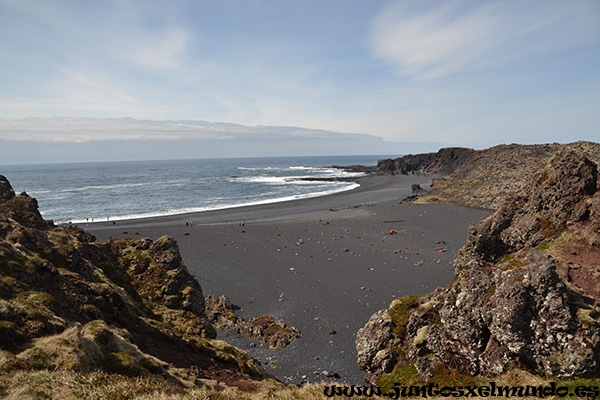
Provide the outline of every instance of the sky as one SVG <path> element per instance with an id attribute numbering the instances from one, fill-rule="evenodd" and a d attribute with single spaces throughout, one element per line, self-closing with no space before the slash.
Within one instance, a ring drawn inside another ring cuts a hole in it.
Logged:
<path id="1" fill-rule="evenodd" d="M 600 0 L 459 1 L 375 0 L 212 0 L 0 0 L 0 150 L 0 164 L 98 160 L 340 154 L 403 154 L 455 146 L 482 148 L 505 143 L 563 143 L 581 140 L 600 141 Z"/>

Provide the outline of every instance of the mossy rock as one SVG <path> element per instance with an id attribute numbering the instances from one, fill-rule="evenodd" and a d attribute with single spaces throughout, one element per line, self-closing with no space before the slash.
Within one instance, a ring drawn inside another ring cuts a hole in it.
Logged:
<path id="1" fill-rule="evenodd" d="M 131 376 L 137 375 L 139 371 L 133 358 L 128 354 L 124 352 L 112 352 L 107 355 L 105 364 L 103 365 L 103 369 L 107 372 L 118 373 L 116 374 Z"/>
<path id="2" fill-rule="evenodd" d="M 401 298 L 395 299 L 387 312 L 394 324 L 393 332 L 400 337 L 404 336 L 406 326 L 413 311 L 418 305 L 418 301 L 423 296 L 409 296 Z"/>
<path id="3" fill-rule="evenodd" d="M 89 322 L 83 327 L 84 329 L 84 333 L 86 334 L 90 334 L 94 340 L 95 339 L 96 339 L 105 332 L 109 330 L 108 326 L 105 321 L 101 320 L 94 320 Z"/>
<path id="4" fill-rule="evenodd" d="M 86 304 L 82 306 L 81 310 L 84 315 L 85 315 L 87 319 L 92 320 L 96 319 L 100 314 L 100 313 L 97 307 L 91 304 Z"/>
<path id="5" fill-rule="evenodd" d="M 49 293 L 43 292 L 33 291 L 29 291 L 28 293 L 28 297 L 31 301 L 40 303 L 46 306 L 50 306 L 55 303 L 55 298 L 51 295 Z"/>
<path id="6" fill-rule="evenodd" d="M 414 386 L 423 385 L 424 381 L 412 363 L 406 362 L 407 363 L 402 363 L 396 366 L 394 370 L 388 374 L 385 374 L 379 377 L 377 381 L 377 386 L 380 387 L 383 393 L 390 393 L 394 388 L 396 383 L 400 384 L 403 386 Z"/>
<path id="7" fill-rule="evenodd" d="M 22 354 L 23 358 L 31 368 L 38 370 L 44 369 L 51 370 L 56 370 L 59 366 L 57 360 L 59 355 L 56 350 L 51 348 L 33 347 Z"/>

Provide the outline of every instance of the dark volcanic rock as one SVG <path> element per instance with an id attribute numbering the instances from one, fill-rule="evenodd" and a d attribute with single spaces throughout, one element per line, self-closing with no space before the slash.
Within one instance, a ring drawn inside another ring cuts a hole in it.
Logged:
<path id="1" fill-rule="evenodd" d="M 236 316 L 229 300 L 225 295 L 219 296 L 208 296 L 206 299 L 206 313 L 210 321 L 218 327 L 233 330 L 248 338 L 266 343 L 271 347 L 281 349 L 300 336 L 300 332 L 295 328 L 283 321 L 276 320 L 267 314 L 257 318 L 251 318 L 248 322 Z"/>
<path id="2" fill-rule="evenodd" d="M 13 198 L 15 195 L 14 191 L 12 187 L 6 178 L 2 175 L 0 175 L 0 204 L 1 204 Z"/>
<path id="3" fill-rule="evenodd" d="M 16 196 L 12 187 L 5 177 L 0 174 L 0 206 L 0 220 L 7 220 L 12 219 L 25 227 L 43 229 L 53 227 L 53 222 L 44 220 L 39 212 L 37 200 L 29 196 L 24 192 Z"/>
<path id="4" fill-rule="evenodd" d="M 253 379 L 272 378 L 245 353 L 220 341 L 212 340 L 216 334 L 206 317 L 203 290 L 183 264 L 176 241 L 166 236 L 153 241 L 147 238 L 111 240 L 96 244 L 94 236 L 77 227 L 57 226 L 41 217 L 36 200 L 23 193 L 15 197 L 6 181 L 0 181 L 3 202 L 0 206 L 0 356 L 18 359 L 23 368 L 78 370 L 84 372 L 99 370 L 120 374 L 141 376 L 160 375 L 173 383 L 192 385 L 199 379 L 215 379 L 233 385 Z"/>
<path id="5" fill-rule="evenodd" d="M 427 195 L 430 201 L 438 201 L 461 205 L 471 206 L 492 209 L 496 210 L 507 196 L 518 194 L 522 191 L 528 191 L 527 185 L 532 184 L 531 178 L 534 174 L 543 169 L 555 153 L 561 151 L 571 151 L 583 155 L 591 161 L 596 163 L 600 163 L 600 143 L 582 142 L 563 144 L 558 143 L 535 145 L 525 145 L 513 144 L 496 146 L 488 149 L 476 151 L 452 173 L 442 179 L 435 180 Z M 548 185 L 554 184 L 548 181 Z"/>
<path id="6" fill-rule="evenodd" d="M 545 167 L 530 178 L 527 191 L 507 198 L 495 213 L 469 229 L 468 239 L 455 262 L 455 278 L 452 285 L 420 298 L 396 299 L 388 309 L 376 313 L 358 334 L 356 341 L 360 365 L 366 370 L 368 382 L 375 384 L 378 377 L 389 372 L 397 365 L 412 364 L 425 379 L 430 378 L 434 370 L 441 365 L 447 370 L 473 375 L 496 375 L 515 367 L 525 368 L 540 374 L 560 377 L 581 376 L 598 373 L 600 363 L 600 298 L 597 288 L 600 275 L 600 231 L 598 167 L 582 155 L 572 152 L 561 152 L 553 156 Z"/>
<path id="7" fill-rule="evenodd" d="M 447 175 L 451 173 L 465 162 L 474 153 L 474 149 L 455 147 L 451 148 L 441 148 L 438 152 L 413 155 L 408 155 L 395 159 L 379 160 L 376 170 L 382 173 L 401 174 Z"/>

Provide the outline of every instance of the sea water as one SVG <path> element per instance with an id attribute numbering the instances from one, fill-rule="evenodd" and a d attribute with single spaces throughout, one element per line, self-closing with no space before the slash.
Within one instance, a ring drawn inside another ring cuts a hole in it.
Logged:
<path id="1" fill-rule="evenodd" d="M 330 167 L 334 165 L 375 165 L 378 159 L 391 157 L 387 156 L 333 156 L 320 157 L 247 158 L 87 163 L 43 164 L 0 166 L 0 175 L 5 175 L 17 193 L 24 191 L 37 199 L 42 216 L 58 223 L 96 221 L 110 221 L 187 213 L 319 196 L 355 188 L 358 184 L 353 182 L 310 180 L 316 178 L 352 177 L 362 175 Z"/>

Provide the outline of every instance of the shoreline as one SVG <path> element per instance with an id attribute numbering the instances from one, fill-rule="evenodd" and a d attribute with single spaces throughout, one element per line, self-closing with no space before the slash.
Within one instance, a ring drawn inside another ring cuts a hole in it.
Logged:
<path id="1" fill-rule="evenodd" d="M 262 205 L 273 204 L 299 200 L 328 196 L 349 191 L 358 189 L 361 185 L 356 182 L 357 178 L 343 178 L 347 182 L 353 182 L 358 186 L 355 186 L 334 191 L 332 190 L 322 192 L 276 198 L 246 203 L 227 205 L 220 207 L 201 209 L 190 211 L 175 211 L 171 213 L 142 215 L 107 217 L 107 220 L 88 221 L 80 220 L 76 220 L 68 222 L 57 222 L 58 225 L 65 225 L 100 224 L 103 222 L 110 225 L 114 222 L 121 222 L 141 220 L 190 215 L 208 212 L 216 212 L 245 207 L 254 207 Z M 321 178 L 324 180 L 331 181 L 335 181 L 335 179 L 329 178 Z"/>
<path id="2" fill-rule="evenodd" d="M 394 175 L 359 177 L 360 188 L 323 196 L 266 204 L 186 214 L 113 222 L 98 222 L 78 225 L 93 233 L 101 243 L 111 237 L 149 237 L 154 240 L 163 235 L 172 236 L 178 243 L 184 263 L 200 284 L 205 296 L 225 294 L 231 301 L 238 316 L 247 319 L 267 314 L 291 324 L 300 330 L 302 336 L 282 350 L 274 350 L 230 332 L 219 331 L 219 338 L 243 349 L 260 361 L 266 369 L 287 383 L 328 381 L 364 385 L 364 373 L 356 364 L 355 334 L 376 311 L 387 307 L 394 298 L 428 293 L 451 282 L 453 275 L 453 260 L 465 241 L 468 226 L 481 219 L 490 212 L 442 204 L 416 205 L 400 201 L 411 194 L 411 184 L 416 183 L 426 188 L 433 177 Z M 336 372 L 340 379 L 327 377 L 326 372 Z M 392 229 L 398 234 L 388 235 Z"/>
<path id="3" fill-rule="evenodd" d="M 222 208 L 165 215 L 160 215 L 117 220 L 86 222 L 75 222 L 71 224 L 86 228 L 103 229 L 112 229 L 118 226 L 132 226 L 154 224 L 162 225 L 180 222 L 184 224 L 191 221 L 205 224 L 222 223 L 228 223 L 251 219 L 242 217 L 247 214 L 254 220 L 261 221 L 271 219 L 284 219 L 327 210 L 331 208 L 342 208 L 370 202 L 379 202 L 402 198 L 411 194 L 411 184 L 416 183 L 427 189 L 436 176 L 372 175 L 353 179 L 359 186 L 354 188 L 315 196 L 269 201 L 262 203 L 239 205 Z M 327 203 L 333 207 L 323 206 Z M 115 227 L 114 222 L 118 223 Z"/>

